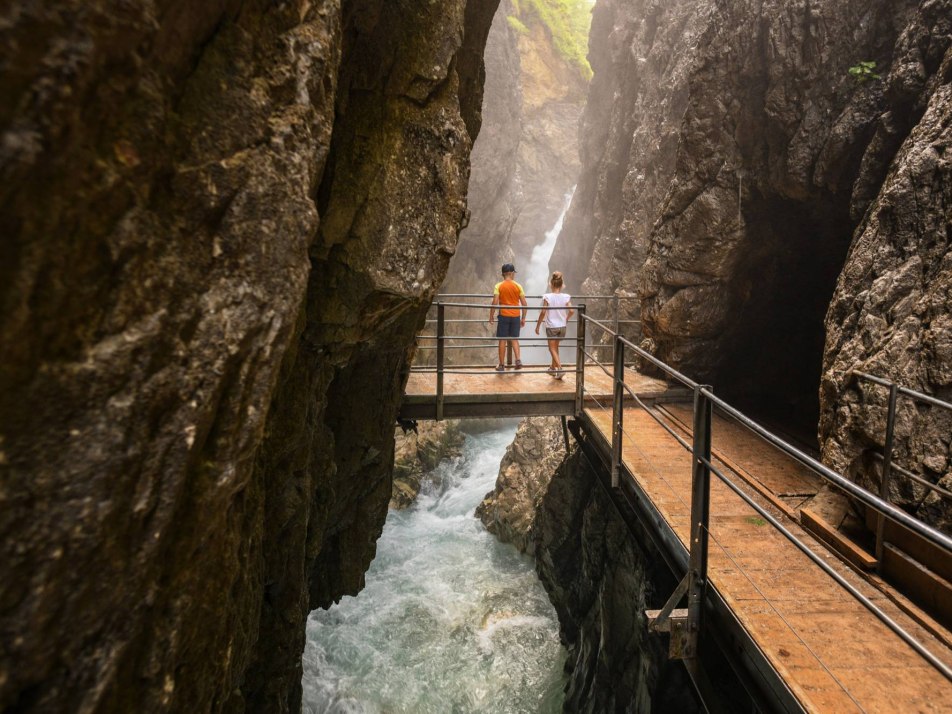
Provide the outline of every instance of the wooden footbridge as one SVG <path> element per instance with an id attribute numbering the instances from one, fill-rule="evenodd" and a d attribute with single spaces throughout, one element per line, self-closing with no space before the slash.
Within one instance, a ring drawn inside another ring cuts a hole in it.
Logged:
<path id="1" fill-rule="evenodd" d="M 622 336 L 616 300 L 614 317 L 596 321 L 580 305 L 576 335 L 570 339 L 576 358 L 560 381 L 536 366 L 497 374 L 490 351 L 488 366 L 449 365 L 445 349 L 453 340 L 480 339 L 479 349 L 487 350 L 486 338 L 448 337 L 445 310 L 464 303 L 437 303 L 434 363 L 413 368 L 400 414 L 404 420 L 529 415 L 570 416 L 569 429 L 633 532 L 650 539 L 680 583 L 666 603 L 645 613 L 645 623 L 652 631 L 668 633 L 670 656 L 683 661 L 705 707 L 713 711 L 736 711 L 740 700 L 745 710 L 801 712 L 952 712 L 952 538 L 912 517 L 888 501 L 889 478 L 922 478 L 890 462 L 896 398 L 924 399 L 934 406 L 952 409 L 951 405 L 865 374 L 856 377 L 890 390 L 890 410 L 884 442 L 883 488 L 878 496 L 859 487 L 718 398 L 711 388 L 693 382 Z M 828 497 L 835 490 L 866 511 L 876 534 L 873 544 L 856 543 L 842 529 L 845 499 Z M 714 670 L 723 679 L 723 660 L 743 691 L 726 692 L 709 675 Z M 663 380 L 643 375 L 634 366 L 648 366 Z M 952 498 L 948 492 L 925 481 L 941 498 Z"/>

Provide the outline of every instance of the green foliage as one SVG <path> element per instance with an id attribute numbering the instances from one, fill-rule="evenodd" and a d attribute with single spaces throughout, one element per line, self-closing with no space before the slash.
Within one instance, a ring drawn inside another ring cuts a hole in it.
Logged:
<path id="1" fill-rule="evenodd" d="M 874 71 L 877 65 L 876 61 L 860 61 L 859 63 L 849 68 L 848 72 L 852 76 L 860 83 L 864 83 L 870 80 L 877 80 L 882 77 Z"/>
<path id="2" fill-rule="evenodd" d="M 763 526 L 767 524 L 767 521 L 759 517 L 754 516 L 746 518 L 747 522 L 753 525 L 758 526 Z"/>
<path id="3" fill-rule="evenodd" d="M 526 35 L 530 34 L 528 29 L 516 16 L 510 15 L 506 17 L 508 24 L 517 32 L 520 34 Z"/>
<path id="4" fill-rule="evenodd" d="M 551 36 L 555 49 L 563 59 L 576 68 L 585 80 L 589 80 L 593 74 L 586 57 L 592 4 L 589 0 L 513 0 L 512 4 L 516 14 L 523 20 L 527 20 L 531 14 L 545 26 Z M 520 25 L 525 26 L 520 20 Z"/>

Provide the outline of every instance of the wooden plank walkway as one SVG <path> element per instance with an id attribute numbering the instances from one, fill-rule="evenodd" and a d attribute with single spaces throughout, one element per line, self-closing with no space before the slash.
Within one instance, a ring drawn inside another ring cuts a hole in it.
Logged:
<path id="1" fill-rule="evenodd" d="M 711 484 L 709 580 L 807 712 L 952 712 L 952 685 L 948 680 L 782 535 L 712 474 Z M 629 470 L 686 549 L 689 537 L 691 479 L 691 456 L 641 408 L 625 408 L 624 461 Z M 781 493 L 809 493 L 817 488 L 814 480 L 800 464 L 767 446 L 751 433 L 715 416 L 713 427 L 715 452 L 724 455 L 722 470 L 731 475 L 727 462 L 754 475 L 760 484 Z M 838 560 L 788 516 L 788 512 L 757 496 L 757 490 L 744 488 L 837 571 L 944 662 L 952 665 L 952 651 L 895 605 L 889 598 Z M 609 444 L 612 420 L 610 409 L 588 408 L 584 416 Z M 683 423 L 674 428 L 684 431 Z"/>
<path id="2" fill-rule="evenodd" d="M 567 369 L 561 381 L 545 373 L 529 373 L 546 367 L 527 366 L 522 370 L 508 370 L 503 373 L 496 373 L 492 367 L 453 370 L 444 375 L 444 418 L 552 415 L 574 415 L 576 384 L 574 369 Z M 403 418 L 435 419 L 436 393 L 436 373 L 412 372 L 408 378 L 400 413 Z M 586 365 L 585 370 L 585 382 L 586 402 L 594 407 L 600 405 L 611 408 L 613 390 L 612 378 L 596 365 Z M 651 400 L 665 394 L 667 389 L 665 382 L 641 374 L 633 370 L 626 370 L 626 383 L 641 397 Z"/>

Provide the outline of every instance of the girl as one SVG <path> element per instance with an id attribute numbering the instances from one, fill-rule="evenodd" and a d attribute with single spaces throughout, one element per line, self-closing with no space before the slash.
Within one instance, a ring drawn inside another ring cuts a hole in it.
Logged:
<path id="1" fill-rule="evenodd" d="M 551 276 L 549 284 L 551 292 L 547 293 L 543 296 L 543 306 L 549 309 L 541 310 L 534 332 L 539 335 L 540 328 L 544 320 L 546 327 L 546 335 L 548 339 L 548 346 L 551 357 L 551 363 L 548 371 L 555 379 L 562 379 L 564 375 L 559 356 L 559 346 L 561 339 L 565 337 L 567 328 L 567 322 L 575 312 L 571 309 L 571 295 L 562 292 L 563 284 L 562 272 L 554 271 Z"/>

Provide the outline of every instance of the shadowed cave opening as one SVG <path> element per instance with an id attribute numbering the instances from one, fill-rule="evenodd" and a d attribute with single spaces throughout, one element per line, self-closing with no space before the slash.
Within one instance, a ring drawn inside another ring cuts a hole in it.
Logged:
<path id="1" fill-rule="evenodd" d="M 839 274 L 845 262 L 854 227 L 848 213 L 847 201 L 836 202 L 834 195 L 801 202 L 755 192 L 745 207 L 744 216 L 749 238 L 736 273 L 741 278 L 731 287 L 733 301 L 738 307 L 733 329 L 724 337 L 725 351 L 714 382 L 721 395 L 751 414 L 815 448 L 819 410 L 819 391 L 825 334 L 825 317 Z"/>

